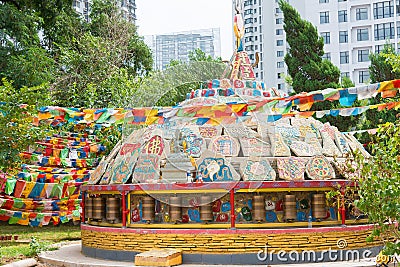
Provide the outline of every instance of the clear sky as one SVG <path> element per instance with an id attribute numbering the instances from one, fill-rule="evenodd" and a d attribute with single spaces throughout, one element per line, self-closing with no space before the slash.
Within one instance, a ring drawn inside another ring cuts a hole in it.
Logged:
<path id="1" fill-rule="evenodd" d="M 220 28 L 221 36 L 221 55 L 224 60 L 229 60 L 232 55 L 233 43 L 232 12 L 232 0 L 136 0 L 137 12 L 136 11 L 138 30 L 140 35 L 153 35 L 203 29 L 212 28 Z"/>

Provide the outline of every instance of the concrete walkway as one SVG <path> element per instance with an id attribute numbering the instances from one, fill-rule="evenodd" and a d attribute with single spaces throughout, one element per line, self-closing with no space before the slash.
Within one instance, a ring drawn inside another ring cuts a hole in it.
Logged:
<path id="1" fill-rule="evenodd" d="M 58 250 L 42 252 L 39 256 L 40 261 L 46 265 L 70 267 L 87 267 L 91 266 L 96 267 L 111 267 L 134 266 L 134 262 L 123 262 L 98 259 L 88 257 L 81 254 L 81 246 L 80 242 L 75 242 L 70 244 L 61 246 Z M 271 265 L 275 267 L 314 267 L 371 267 L 376 265 L 373 258 L 354 262 L 337 262 L 297 264 L 277 265 Z M 241 265 L 239 266 L 245 267 L 270 266 L 268 265 Z M 220 266 L 222 265 L 200 265 L 204 267 L 211 267 Z M 183 264 L 182 266 L 197 266 L 199 265 Z M 238 267 L 239 265 L 231 265 L 235 267 Z"/>

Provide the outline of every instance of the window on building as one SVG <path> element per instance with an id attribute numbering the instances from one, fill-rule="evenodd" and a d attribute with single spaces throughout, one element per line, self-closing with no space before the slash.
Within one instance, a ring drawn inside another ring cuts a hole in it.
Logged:
<path id="1" fill-rule="evenodd" d="M 348 18 L 347 17 L 347 10 L 342 10 L 338 11 L 338 21 L 341 22 L 347 22 Z"/>
<path id="2" fill-rule="evenodd" d="M 329 3 L 329 0 L 319 0 L 319 3 Z"/>
<path id="3" fill-rule="evenodd" d="M 349 62 L 349 51 L 343 51 L 345 52 L 340 52 L 340 64 L 348 64 Z"/>
<path id="4" fill-rule="evenodd" d="M 322 57 L 322 59 L 325 59 L 331 61 L 331 53 L 325 53 Z"/>
<path id="5" fill-rule="evenodd" d="M 278 79 L 282 79 L 283 77 L 283 73 L 277 73 L 277 77 Z"/>
<path id="6" fill-rule="evenodd" d="M 275 13 L 282 13 L 282 10 L 280 8 L 276 8 L 275 11 Z"/>
<path id="7" fill-rule="evenodd" d="M 348 72 L 341 72 L 341 78 L 346 77 L 350 78 L 348 77 L 350 77 L 350 73 Z"/>
<path id="8" fill-rule="evenodd" d="M 374 50 L 376 54 L 378 54 L 384 49 L 384 45 L 375 45 L 375 49 Z"/>
<path id="9" fill-rule="evenodd" d="M 324 11 L 326 12 L 320 12 L 320 24 L 324 24 L 329 23 L 329 11 Z"/>
<path id="10" fill-rule="evenodd" d="M 393 17 L 394 15 L 394 7 L 392 1 L 384 1 L 382 2 L 375 3 L 373 4 L 373 8 L 374 18 L 377 19 Z"/>
<path id="11" fill-rule="evenodd" d="M 368 8 L 357 8 L 356 11 L 356 19 L 357 21 L 362 20 L 368 20 Z"/>
<path id="12" fill-rule="evenodd" d="M 283 18 L 277 18 L 276 20 L 276 24 L 283 24 Z"/>
<path id="13" fill-rule="evenodd" d="M 357 41 L 365 41 L 369 40 L 369 35 L 368 28 L 363 28 L 361 29 L 357 29 Z"/>
<path id="14" fill-rule="evenodd" d="M 369 82 L 370 78 L 370 75 L 368 70 L 362 70 L 364 71 L 359 71 L 359 83 L 365 83 Z"/>
<path id="15" fill-rule="evenodd" d="M 346 2 L 348 0 L 338 0 L 338 2 Z"/>
<path id="16" fill-rule="evenodd" d="M 379 40 L 394 39 L 395 35 L 395 30 L 393 21 L 389 23 L 375 24 L 374 27 L 374 32 L 375 40 Z"/>
<path id="17" fill-rule="evenodd" d="M 252 33 L 253 31 L 253 27 L 249 27 L 245 28 L 245 33 Z"/>
<path id="18" fill-rule="evenodd" d="M 280 83 L 279 85 L 278 83 L 278 88 L 276 89 L 280 90 L 283 90 L 285 88 L 285 84 L 284 83 Z"/>
<path id="19" fill-rule="evenodd" d="M 321 36 L 323 39 L 324 40 L 324 44 L 330 44 L 330 32 L 323 32 L 322 31 Z"/>
<path id="20" fill-rule="evenodd" d="M 252 9 L 247 9 L 246 11 L 245 9 L 244 15 L 248 15 L 252 14 Z"/>
<path id="21" fill-rule="evenodd" d="M 283 57 L 284 55 L 284 51 L 279 50 L 278 52 L 277 50 L 277 57 Z"/>
<path id="22" fill-rule="evenodd" d="M 254 36 L 255 41 L 259 40 L 258 39 L 258 36 Z"/>
<path id="23" fill-rule="evenodd" d="M 358 55 L 358 62 L 368 62 L 369 60 L 369 49 L 361 49 L 357 51 Z"/>
<path id="24" fill-rule="evenodd" d="M 400 0 L 396 0 L 396 9 L 397 15 L 400 15 Z"/>
<path id="25" fill-rule="evenodd" d="M 245 18 L 244 24 L 249 24 L 253 23 L 253 18 L 247 18 L 246 20 Z"/>
<path id="26" fill-rule="evenodd" d="M 283 46 L 284 42 L 283 40 L 277 40 L 276 43 L 277 46 Z"/>
<path id="27" fill-rule="evenodd" d="M 381 45 L 375 45 L 375 49 L 374 50 L 376 54 L 378 54 L 384 49 L 384 45 L 383 44 Z M 391 45 L 394 52 L 395 48 L 395 44 L 393 43 Z"/>
<path id="28" fill-rule="evenodd" d="M 276 35 L 283 35 L 283 29 L 276 29 Z"/>
<path id="29" fill-rule="evenodd" d="M 279 61 L 278 63 L 277 61 L 277 68 L 284 68 L 284 62 L 283 61 Z"/>
<path id="30" fill-rule="evenodd" d="M 339 43 L 348 43 L 348 31 L 339 31 Z"/>

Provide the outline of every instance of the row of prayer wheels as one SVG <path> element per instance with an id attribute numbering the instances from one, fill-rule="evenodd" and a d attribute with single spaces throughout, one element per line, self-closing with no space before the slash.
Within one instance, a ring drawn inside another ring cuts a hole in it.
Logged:
<path id="1" fill-rule="evenodd" d="M 173 196 L 169 198 L 169 207 L 170 221 L 176 223 L 182 220 L 182 197 L 178 196 Z M 212 209 L 213 200 L 211 196 L 203 196 L 199 198 L 201 204 L 199 208 L 200 210 L 200 220 L 206 222 L 213 221 L 214 217 Z M 142 205 L 143 209 L 142 214 L 142 220 L 148 222 L 154 221 L 155 217 L 155 199 L 149 196 L 145 196 L 142 201 Z"/>
<path id="2" fill-rule="evenodd" d="M 113 196 L 103 197 L 100 196 L 94 197 L 89 196 L 85 198 L 85 218 L 88 220 L 94 220 L 101 221 L 106 220 L 110 223 L 118 223 L 121 219 L 121 199 Z M 265 197 L 262 195 L 254 195 L 252 205 L 252 217 L 254 221 L 259 222 L 266 221 Z M 214 220 L 214 216 L 212 208 L 213 204 L 213 198 L 210 196 L 201 196 L 199 210 L 200 216 L 200 220 L 207 223 Z M 325 194 L 314 194 L 312 197 L 312 216 L 318 220 L 326 218 L 325 201 Z M 295 221 L 297 218 L 296 196 L 289 194 L 284 196 L 284 217 L 287 222 Z M 178 196 L 171 196 L 169 199 L 169 207 L 170 221 L 176 223 L 182 220 L 182 197 Z M 145 196 L 142 200 L 142 220 L 143 220 L 149 223 L 155 220 L 155 199 L 149 196 Z"/>
<path id="3" fill-rule="evenodd" d="M 113 196 L 110 196 L 105 198 L 100 196 L 94 197 L 87 196 L 85 199 L 85 218 L 88 220 L 94 220 L 101 221 L 106 220 L 110 223 L 118 223 L 121 219 L 121 199 Z"/>
<path id="4" fill-rule="evenodd" d="M 325 194 L 313 194 L 312 199 L 312 215 L 315 219 L 320 220 L 326 217 L 326 205 Z M 297 212 L 296 199 L 295 195 L 285 195 L 284 202 L 284 214 L 286 221 L 291 222 L 291 221 L 295 221 L 297 218 Z"/>

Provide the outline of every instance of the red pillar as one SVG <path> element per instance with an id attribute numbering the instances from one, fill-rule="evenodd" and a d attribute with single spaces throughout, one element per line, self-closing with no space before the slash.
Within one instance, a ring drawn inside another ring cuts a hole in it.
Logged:
<path id="1" fill-rule="evenodd" d="M 235 228 L 235 204 L 234 189 L 231 189 L 230 192 L 230 197 L 231 213 L 231 228 Z"/>
<path id="2" fill-rule="evenodd" d="M 84 191 L 82 194 L 81 207 L 82 207 L 81 222 L 81 223 L 85 223 L 85 204 L 86 194 Z"/>
<path id="3" fill-rule="evenodd" d="M 122 227 L 126 227 L 126 218 L 129 211 L 127 211 L 126 202 L 126 192 L 124 191 L 122 191 Z"/>
<path id="4" fill-rule="evenodd" d="M 341 190 L 341 196 L 342 194 L 341 201 L 341 207 L 340 211 L 341 213 L 341 217 L 342 225 L 345 225 L 346 221 L 346 216 L 345 199 L 345 194 L 344 190 Z"/>

